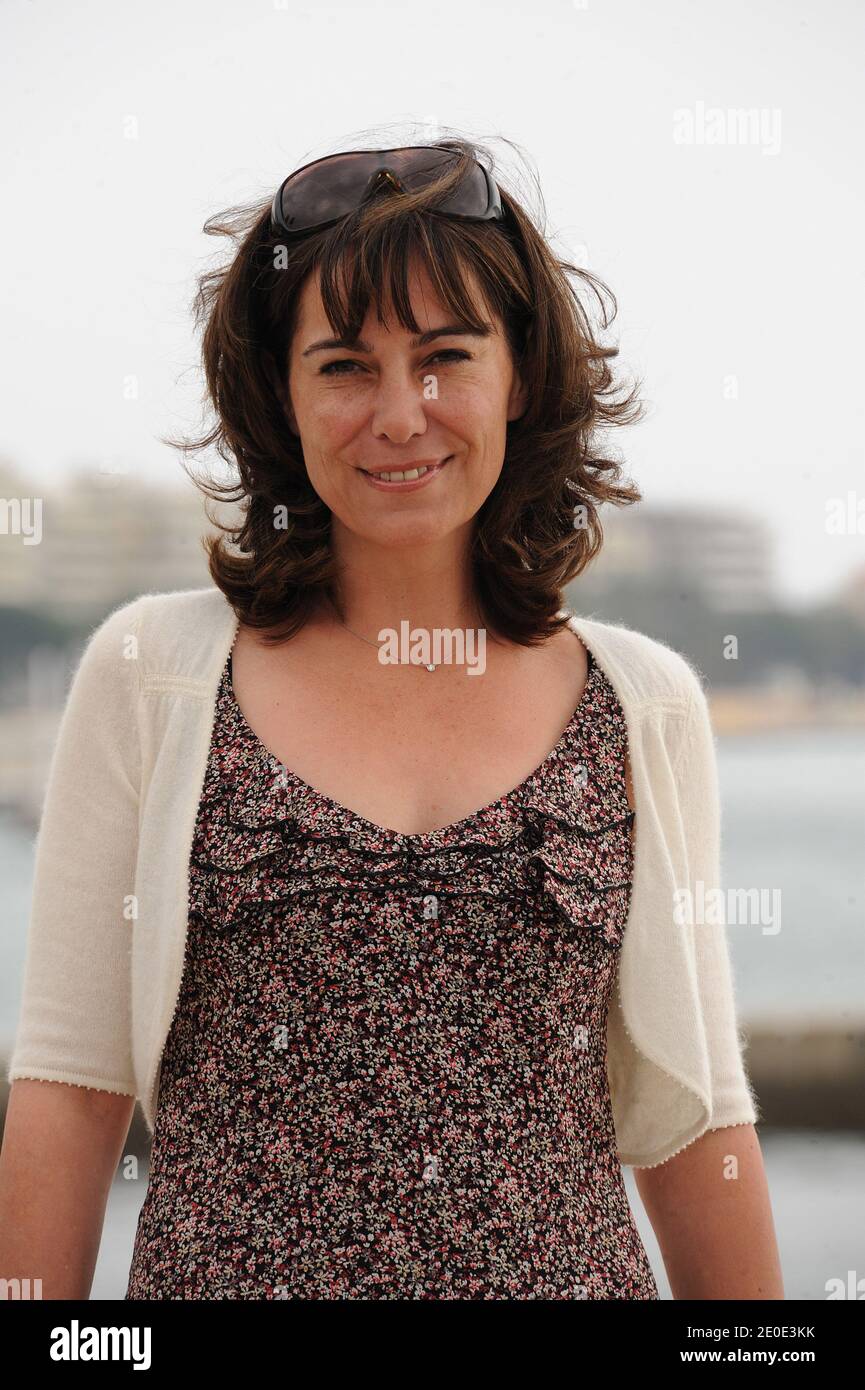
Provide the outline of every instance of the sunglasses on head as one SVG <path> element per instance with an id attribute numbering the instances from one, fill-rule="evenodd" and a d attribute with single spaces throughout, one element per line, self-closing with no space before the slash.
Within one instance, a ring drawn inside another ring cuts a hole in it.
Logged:
<path id="1" fill-rule="evenodd" d="M 410 193 L 421 189 L 440 175 L 457 157 L 453 151 L 430 145 L 381 150 L 362 150 L 339 153 L 311 162 L 292 173 L 281 184 L 274 197 L 271 212 L 271 227 L 276 234 L 291 235 L 326 228 L 357 209 L 383 186 Z M 436 208 L 436 212 L 473 221 L 502 220 L 504 216 L 498 187 L 486 169 L 474 160 L 461 182 Z"/>

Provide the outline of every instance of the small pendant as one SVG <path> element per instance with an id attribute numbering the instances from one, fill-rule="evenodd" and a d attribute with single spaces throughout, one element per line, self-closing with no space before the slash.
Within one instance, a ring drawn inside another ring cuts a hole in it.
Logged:
<path id="1" fill-rule="evenodd" d="M 430 663 L 426 665 L 426 669 L 431 672 L 435 671 L 436 668 L 435 665 Z"/>

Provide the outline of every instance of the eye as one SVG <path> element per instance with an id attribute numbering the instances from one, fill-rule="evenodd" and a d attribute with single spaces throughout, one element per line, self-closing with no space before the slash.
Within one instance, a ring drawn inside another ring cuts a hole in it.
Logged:
<path id="1" fill-rule="evenodd" d="M 359 364 L 357 364 L 347 359 L 343 360 L 335 360 L 322 366 L 319 370 L 319 374 L 324 375 L 339 375 L 343 373 L 336 370 L 337 368 L 348 367 L 353 367 Z"/>
<path id="2" fill-rule="evenodd" d="M 441 350 L 435 354 L 431 360 L 435 360 L 436 357 L 452 358 L 458 360 L 470 360 L 470 354 L 464 350 L 456 349 Z"/>
<path id="3" fill-rule="evenodd" d="M 318 370 L 320 375 L 335 375 L 352 374 L 351 371 L 347 373 L 339 369 L 346 368 L 354 368 L 361 365 L 349 359 L 338 359 L 324 365 Z M 471 354 L 461 349 L 443 349 L 434 354 L 428 361 L 432 362 L 441 358 L 455 360 L 471 360 Z"/>

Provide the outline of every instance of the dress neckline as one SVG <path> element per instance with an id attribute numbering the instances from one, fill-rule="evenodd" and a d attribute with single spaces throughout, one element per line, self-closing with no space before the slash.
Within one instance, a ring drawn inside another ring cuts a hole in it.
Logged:
<path id="1" fill-rule="evenodd" d="M 587 676 L 577 704 L 555 745 L 535 768 L 515 786 L 498 797 L 455 821 L 426 832 L 404 832 L 372 821 L 314 786 L 281 762 L 275 753 L 268 749 L 249 724 L 236 698 L 232 678 L 233 669 L 232 652 L 228 654 L 223 674 L 225 688 L 233 714 L 246 739 L 259 755 L 280 770 L 281 775 L 331 811 L 347 817 L 359 827 L 392 843 L 417 846 L 432 845 L 448 840 L 479 820 L 498 817 L 512 801 L 519 801 L 559 758 L 583 720 L 586 708 L 595 693 L 595 686 L 603 677 L 600 666 L 591 651 L 575 632 L 576 640 L 581 641 L 587 656 Z"/>

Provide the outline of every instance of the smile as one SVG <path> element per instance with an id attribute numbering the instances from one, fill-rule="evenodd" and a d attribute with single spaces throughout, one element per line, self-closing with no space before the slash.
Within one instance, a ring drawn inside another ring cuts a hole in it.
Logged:
<path id="1" fill-rule="evenodd" d="M 427 485 L 447 466 L 453 456 L 449 456 L 438 463 L 417 466 L 403 471 L 380 471 L 373 473 L 363 469 L 358 470 L 371 486 L 383 491 L 411 491 Z"/>

